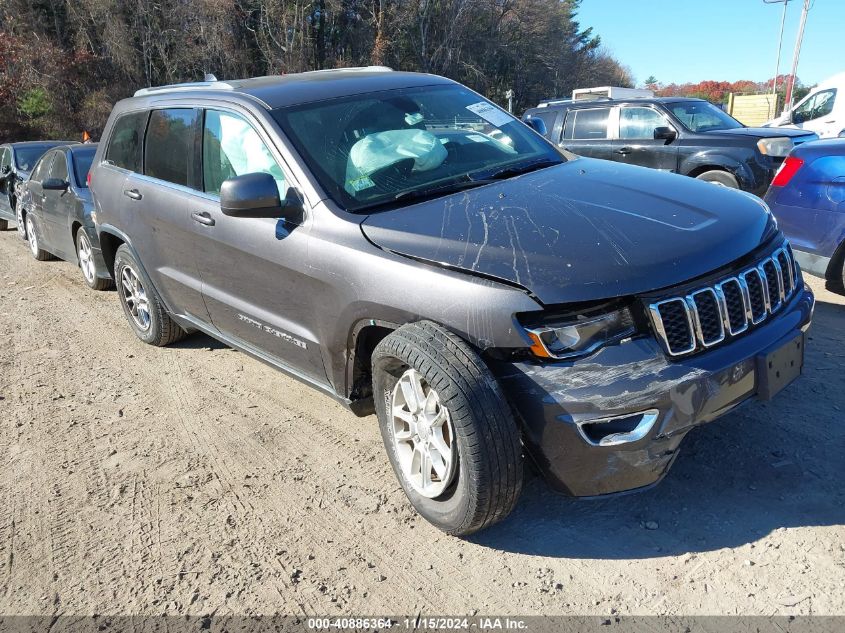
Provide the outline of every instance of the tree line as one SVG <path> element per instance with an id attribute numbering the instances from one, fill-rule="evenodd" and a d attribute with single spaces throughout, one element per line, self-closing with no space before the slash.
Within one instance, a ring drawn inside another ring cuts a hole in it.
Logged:
<path id="1" fill-rule="evenodd" d="M 581 0 L 0 0 L 0 138 L 78 138 L 84 129 L 97 139 L 114 102 L 142 87 L 202 79 L 206 72 L 224 79 L 373 64 L 443 75 L 458 80 L 504 106 L 508 89 L 513 92 L 516 113 L 544 98 L 567 95 L 576 87 L 603 85 L 633 86 L 631 72 L 602 48 L 600 38 L 576 19 Z"/>

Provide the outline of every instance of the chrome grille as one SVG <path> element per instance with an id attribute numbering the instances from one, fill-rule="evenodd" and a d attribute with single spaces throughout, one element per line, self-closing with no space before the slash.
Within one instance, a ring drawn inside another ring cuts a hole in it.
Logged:
<path id="1" fill-rule="evenodd" d="M 734 276 L 726 278 L 711 286 L 700 288 L 683 296 L 672 297 L 648 304 L 649 314 L 659 341 L 669 355 L 676 356 L 693 353 L 717 345 L 730 336 L 736 336 L 746 331 L 750 327 L 761 323 L 780 308 L 792 295 L 796 288 L 797 273 L 790 248 L 788 243 L 758 263 Z"/>

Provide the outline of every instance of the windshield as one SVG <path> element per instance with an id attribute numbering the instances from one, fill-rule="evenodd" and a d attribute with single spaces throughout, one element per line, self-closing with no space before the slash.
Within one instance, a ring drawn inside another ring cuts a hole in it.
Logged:
<path id="1" fill-rule="evenodd" d="M 72 159 L 76 181 L 78 186 L 82 188 L 88 188 L 87 177 L 96 152 L 96 146 L 91 146 L 80 149 L 77 149 L 72 152 Z"/>
<path id="2" fill-rule="evenodd" d="M 23 171 L 31 171 L 38 159 L 52 147 L 50 146 L 33 146 L 29 147 L 19 147 L 15 149 L 15 161 L 17 168 Z"/>
<path id="3" fill-rule="evenodd" d="M 516 119 L 468 89 L 458 85 L 411 88 L 372 93 L 283 108 L 275 111 L 273 115 L 328 194 L 340 205 L 353 212 L 387 204 L 401 204 L 424 195 L 444 195 L 451 191 L 529 170 L 563 162 L 562 156 L 540 137 Z"/>
<path id="4" fill-rule="evenodd" d="M 666 104 L 668 108 L 681 122 L 685 127 L 694 132 L 703 132 L 715 130 L 742 128 L 744 125 L 720 109 L 709 102 L 692 101 Z"/>

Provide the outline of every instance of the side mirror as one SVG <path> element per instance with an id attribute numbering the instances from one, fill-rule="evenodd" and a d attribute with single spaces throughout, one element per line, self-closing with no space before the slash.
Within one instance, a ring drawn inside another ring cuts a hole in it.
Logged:
<path id="1" fill-rule="evenodd" d="M 5 164 L 7 165 L 3 165 L 2 170 L 0 170 L 0 174 L 4 176 L 8 175 L 11 171 L 11 165 L 9 164 Z"/>
<path id="2" fill-rule="evenodd" d="M 46 190 L 63 191 L 67 189 L 69 185 L 67 181 L 57 178 L 47 178 L 41 183 L 42 189 Z"/>
<path id="3" fill-rule="evenodd" d="M 303 202 L 297 191 L 288 187 L 285 199 L 281 201 L 276 180 L 268 173 L 260 172 L 241 175 L 224 181 L 221 186 L 220 197 L 220 205 L 222 213 L 227 216 L 245 218 L 283 218 L 293 220 L 299 219 L 304 210 Z"/>
<path id="4" fill-rule="evenodd" d="M 667 143 L 673 141 L 677 136 L 677 132 L 672 128 L 668 126 L 660 126 L 655 128 L 653 136 L 655 140 L 663 140 L 667 142 Z"/>
<path id="5" fill-rule="evenodd" d="M 536 132 L 542 136 L 546 136 L 548 132 L 547 127 L 543 119 L 532 117 L 528 117 L 524 122 Z"/>

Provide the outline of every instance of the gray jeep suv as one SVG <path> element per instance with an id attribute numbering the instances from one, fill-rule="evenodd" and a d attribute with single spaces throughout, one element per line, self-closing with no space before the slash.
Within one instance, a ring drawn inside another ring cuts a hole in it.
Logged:
<path id="1" fill-rule="evenodd" d="M 574 496 L 593 496 L 650 486 L 667 472 L 687 431 L 756 396 L 769 399 L 799 374 L 814 301 L 766 204 L 746 194 L 659 172 L 562 154 L 529 127 L 467 88 L 442 77 L 368 68 L 145 89 L 114 106 L 90 173 L 100 243 L 128 321 L 139 339 L 163 346 L 194 330 L 201 330 L 333 396 L 362 416 L 376 411 L 389 461 L 409 500 L 424 518 L 451 534 L 469 534 L 507 516 L 517 501 L 523 478 L 523 448 L 555 489 Z"/>

